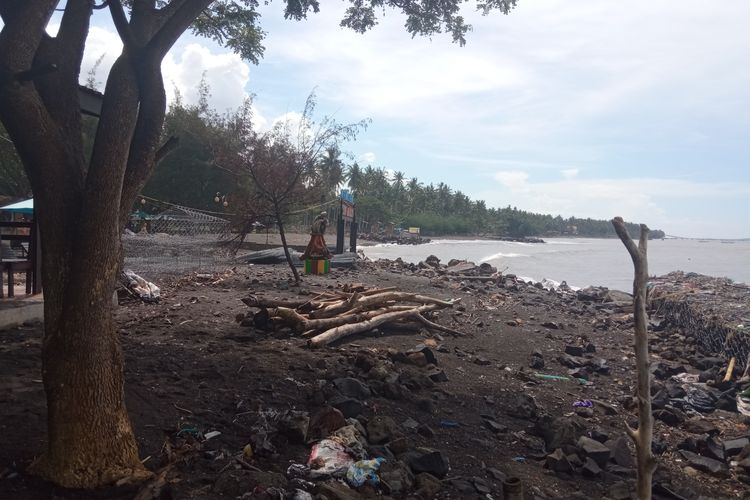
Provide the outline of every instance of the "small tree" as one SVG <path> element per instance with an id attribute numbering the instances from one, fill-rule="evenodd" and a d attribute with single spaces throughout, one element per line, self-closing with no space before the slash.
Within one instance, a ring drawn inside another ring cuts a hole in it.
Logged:
<path id="1" fill-rule="evenodd" d="M 287 261 L 297 284 L 302 281 L 290 254 L 284 227 L 286 218 L 294 211 L 318 202 L 324 182 L 317 167 L 323 151 L 338 151 L 340 143 L 355 139 L 358 132 L 367 126 L 367 120 L 342 126 L 330 117 L 324 117 L 320 123 L 316 123 L 313 117 L 316 105 L 315 94 L 308 96 L 303 113 L 298 120 L 290 119 L 279 121 L 267 132 L 260 134 L 253 131 L 250 112 L 234 114 L 235 134 L 232 141 L 223 143 L 217 152 L 217 162 L 237 175 L 240 189 L 233 196 L 233 202 L 243 219 L 248 222 L 259 216 L 271 218 L 278 228 Z M 246 230 L 252 226 L 246 223 L 239 225 Z"/>
<path id="2" fill-rule="evenodd" d="M 652 480 L 656 465 L 655 459 L 651 449 L 653 430 L 653 418 L 651 405 L 650 382 L 646 303 L 646 294 L 648 277 L 647 244 L 649 229 L 645 224 L 640 224 L 640 238 L 637 248 L 629 234 L 622 217 L 615 217 L 612 221 L 615 231 L 625 246 L 631 257 L 634 265 L 634 282 L 633 286 L 635 333 L 634 346 L 636 361 L 638 416 L 638 429 L 634 430 L 626 423 L 626 430 L 636 446 L 637 466 L 637 496 L 639 500 L 650 500 L 652 493 Z"/>

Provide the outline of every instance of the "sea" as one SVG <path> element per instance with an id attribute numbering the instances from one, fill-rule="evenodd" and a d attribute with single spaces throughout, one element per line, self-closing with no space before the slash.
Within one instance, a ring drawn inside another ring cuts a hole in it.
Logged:
<path id="1" fill-rule="evenodd" d="M 382 244 L 360 247 L 367 257 L 374 260 L 382 258 L 393 259 L 400 257 L 407 262 L 417 263 L 434 254 L 445 264 L 451 259 L 461 259 L 478 263 L 487 262 L 505 274 L 512 273 L 527 280 L 560 283 L 564 281 L 571 287 L 604 286 L 615 290 L 632 291 L 633 265 L 627 250 L 619 239 L 561 238 L 545 238 L 545 243 L 529 243 L 468 239 L 436 239 L 427 244 L 415 245 Z M 716 277 L 727 277 L 738 283 L 750 284 L 750 240 L 706 240 L 670 238 L 648 241 L 648 263 L 650 276 L 658 276 L 674 271 L 693 272 Z"/>

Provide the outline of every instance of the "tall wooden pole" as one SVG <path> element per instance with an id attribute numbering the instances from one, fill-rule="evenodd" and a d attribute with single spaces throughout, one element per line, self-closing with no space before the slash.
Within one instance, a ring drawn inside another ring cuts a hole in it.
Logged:
<path id="1" fill-rule="evenodd" d="M 638 247 L 633 242 L 621 217 L 615 217 L 612 221 L 615 230 L 631 256 L 634 266 L 634 282 L 633 287 L 634 305 L 635 339 L 634 347 L 636 360 L 638 414 L 638 429 L 634 430 L 626 423 L 626 430 L 636 446 L 637 470 L 637 496 L 639 500 L 650 500 L 652 496 L 652 484 L 653 474 L 656 468 L 656 461 L 651 449 L 653 430 L 653 418 L 651 404 L 649 358 L 647 325 L 646 298 L 648 275 L 647 252 L 647 241 L 649 229 L 645 224 L 640 224 L 640 235 Z"/>

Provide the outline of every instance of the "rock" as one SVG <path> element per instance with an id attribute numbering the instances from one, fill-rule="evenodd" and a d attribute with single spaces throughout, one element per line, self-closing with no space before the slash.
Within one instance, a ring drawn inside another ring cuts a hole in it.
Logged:
<path id="1" fill-rule="evenodd" d="M 582 474 L 587 477 L 591 477 L 593 478 L 601 476 L 602 472 L 602 468 L 590 457 L 587 457 L 586 461 L 583 466 L 581 470 Z"/>
<path id="2" fill-rule="evenodd" d="M 491 364 L 491 361 L 481 356 L 476 356 L 474 359 L 474 364 L 482 366 L 486 366 Z"/>
<path id="3" fill-rule="evenodd" d="M 713 437 L 709 437 L 706 441 L 706 448 L 704 454 L 710 457 L 720 461 L 726 461 L 726 456 L 724 451 L 724 447 L 722 442 Z"/>
<path id="4" fill-rule="evenodd" d="M 429 473 L 438 478 L 444 478 L 447 474 L 449 470 L 449 463 L 447 458 L 439 451 L 426 448 L 419 448 L 414 451 L 407 454 L 406 460 L 413 472 L 417 474 L 423 472 Z"/>
<path id="5" fill-rule="evenodd" d="M 724 450 L 727 457 L 732 457 L 739 454 L 750 441 L 748 438 L 738 438 L 736 439 L 725 440 L 723 443 Z"/>
<path id="6" fill-rule="evenodd" d="M 568 375 L 574 378 L 579 379 L 588 380 L 590 376 L 589 370 L 583 366 L 578 368 L 570 369 L 568 371 Z"/>
<path id="7" fill-rule="evenodd" d="M 680 412 L 673 408 L 666 408 L 662 409 L 658 409 L 653 411 L 653 417 L 657 420 L 659 420 L 671 426 L 677 426 L 683 421 L 683 417 Z"/>
<path id="8" fill-rule="evenodd" d="M 359 400 L 366 400 L 372 395 L 369 387 L 358 379 L 348 377 L 346 378 L 339 378 L 334 380 L 333 383 L 336 388 L 342 395 Z"/>
<path id="9" fill-rule="evenodd" d="M 594 415 L 594 409 L 590 407 L 579 407 L 575 409 L 575 413 L 583 418 L 592 418 Z"/>
<path id="10" fill-rule="evenodd" d="M 388 399 L 397 400 L 402 400 L 408 392 L 401 384 L 394 382 L 385 382 L 382 387 L 382 395 Z"/>
<path id="11" fill-rule="evenodd" d="M 555 472 L 568 473 L 573 473 L 573 468 L 561 448 L 556 448 L 551 454 L 547 455 L 545 462 L 545 466 L 549 469 Z"/>
<path id="12" fill-rule="evenodd" d="M 328 436 L 333 432 L 346 425 L 346 420 L 341 411 L 331 407 L 325 407 L 314 414 L 310 421 L 307 434 L 308 440 L 316 440 L 324 438 Z"/>
<path id="13" fill-rule="evenodd" d="M 501 471 L 495 468 L 489 467 L 485 469 L 487 470 L 486 471 L 489 476 L 496 481 L 502 482 L 506 480 L 507 479 L 507 475 Z"/>
<path id="14" fill-rule="evenodd" d="M 330 402 L 331 406 L 341 411 L 345 418 L 353 418 L 363 413 L 364 407 L 363 403 L 359 400 L 342 396 L 334 397 Z"/>
<path id="15" fill-rule="evenodd" d="M 580 346 L 570 345 L 566 345 L 564 349 L 564 352 L 569 355 L 575 357 L 582 357 L 584 354 L 584 348 Z"/>
<path id="16" fill-rule="evenodd" d="M 420 344 L 412 349 L 406 351 L 407 356 L 414 354 L 420 354 L 427 364 L 437 365 L 438 363 L 437 359 L 433 351 L 427 346 L 423 344 Z"/>
<path id="17" fill-rule="evenodd" d="M 595 403 L 595 408 L 600 409 L 606 415 L 613 416 L 618 414 L 616 407 L 604 401 L 596 400 Z"/>
<path id="18" fill-rule="evenodd" d="M 487 428 L 492 432 L 496 434 L 504 433 L 508 432 L 508 428 L 505 426 L 493 420 L 489 419 L 484 419 L 483 422 L 486 428 Z"/>
<path id="19" fill-rule="evenodd" d="M 472 480 L 474 487 L 479 494 L 485 496 L 490 494 L 492 490 L 491 486 L 488 482 L 481 478 L 477 477 L 473 477 Z"/>
<path id="20" fill-rule="evenodd" d="M 434 255 L 431 255 L 426 258 L 424 262 L 430 266 L 436 268 L 440 267 L 440 259 L 438 258 Z"/>
<path id="21" fill-rule="evenodd" d="M 415 478 L 408 466 L 402 462 L 398 461 L 387 461 L 381 465 L 378 474 L 384 486 L 387 493 L 392 494 L 405 494 L 413 489 Z"/>
<path id="22" fill-rule="evenodd" d="M 290 442 L 295 443 L 302 444 L 306 442 L 310 418 L 307 412 L 305 412 L 290 410 L 280 419 L 278 429 L 281 434 L 286 436 Z"/>
<path id="23" fill-rule="evenodd" d="M 594 460 L 599 467 L 605 467 L 610 455 L 610 450 L 604 445 L 592 439 L 582 435 L 577 442 L 578 447 L 582 449 L 585 456 Z"/>
<path id="24" fill-rule="evenodd" d="M 442 489 L 442 482 L 434 476 L 428 473 L 424 472 L 416 475 L 415 479 L 417 490 L 415 493 L 423 498 L 434 498 Z"/>
<path id="25" fill-rule="evenodd" d="M 511 400 L 507 412 L 510 416 L 523 419 L 536 419 L 538 410 L 537 405 L 533 397 L 524 393 L 516 393 Z"/>
<path id="26" fill-rule="evenodd" d="M 604 296 L 604 302 L 612 302 L 625 306 L 632 305 L 633 300 L 633 296 L 630 294 L 622 291 L 616 290 L 609 290 Z"/>
<path id="27" fill-rule="evenodd" d="M 475 494 L 475 489 L 473 484 L 469 480 L 462 478 L 458 477 L 449 480 L 449 484 L 460 493 L 462 497 L 467 497 L 471 496 Z"/>
<path id="28" fill-rule="evenodd" d="M 707 434 L 711 435 L 718 434 L 718 430 L 715 425 L 706 419 L 697 417 L 686 420 L 687 421 L 683 422 L 682 427 L 685 431 L 696 434 Z"/>
<path id="29" fill-rule="evenodd" d="M 533 351 L 530 357 L 529 366 L 534 369 L 539 369 L 544 368 L 544 359 L 542 353 L 538 351 Z"/>
<path id="30" fill-rule="evenodd" d="M 558 417 L 554 418 L 546 416 L 538 421 L 536 425 L 536 432 L 543 438 L 547 450 L 553 450 L 557 448 L 561 448 L 567 445 L 574 445 L 583 431 L 582 427 L 572 420 L 565 417 Z"/>
<path id="31" fill-rule="evenodd" d="M 260 490 L 272 487 L 284 489 L 287 485 L 287 479 L 281 474 L 270 472 L 241 470 L 229 470 L 221 474 L 214 484 L 213 491 L 219 495 L 229 498 L 235 498 L 243 495 L 246 491 L 251 491 L 258 486 Z"/>
<path id="32" fill-rule="evenodd" d="M 610 450 L 610 458 L 618 465 L 622 467 L 631 468 L 635 467 L 635 462 L 627 441 L 623 436 L 615 440 L 610 440 L 603 444 Z"/>
<path id="33" fill-rule="evenodd" d="M 557 359 L 560 364 L 569 368 L 579 368 L 585 365 L 582 359 L 572 356 L 568 354 L 563 354 L 559 356 L 558 355 Z"/>
<path id="34" fill-rule="evenodd" d="M 428 377 L 434 382 L 447 382 L 448 378 L 444 371 L 441 369 L 436 369 L 428 373 Z"/>
<path id="35" fill-rule="evenodd" d="M 343 483 L 335 481 L 329 481 L 331 482 L 319 483 L 317 484 L 314 490 L 316 497 L 321 496 L 329 500 L 358 500 L 366 498 Z"/>
<path id="36" fill-rule="evenodd" d="M 742 460 L 738 462 L 738 467 L 745 470 L 748 473 L 750 473 L 750 457 Z"/>
<path id="37" fill-rule="evenodd" d="M 432 438 L 435 436 L 435 432 L 432 428 L 427 425 L 421 423 L 417 429 L 418 434 L 428 438 Z"/>
<path id="38" fill-rule="evenodd" d="M 367 429 L 369 440 L 372 444 L 381 444 L 390 441 L 393 436 L 398 430 L 398 425 L 391 417 L 385 416 L 376 416 L 371 418 L 367 425 Z"/>
<path id="39" fill-rule="evenodd" d="M 717 476 L 721 476 L 723 477 L 728 475 L 728 469 L 725 464 L 709 457 L 704 457 L 682 449 L 679 453 L 687 460 L 690 466 L 698 470 Z"/>

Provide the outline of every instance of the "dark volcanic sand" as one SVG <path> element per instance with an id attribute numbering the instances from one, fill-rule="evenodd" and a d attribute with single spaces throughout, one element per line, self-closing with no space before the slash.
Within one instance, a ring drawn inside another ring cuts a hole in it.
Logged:
<path id="1" fill-rule="evenodd" d="M 388 350 L 404 351 L 432 336 L 426 332 L 384 332 L 346 339 L 334 347 L 310 351 L 303 340 L 284 332 L 272 334 L 239 325 L 234 317 L 249 310 L 239 299 L 252 293 L 269 297 L 289 298 L 355 282 L 380 287 L 392 286 L 443 298 L 462 298 L 465 311 L 441 311 L 437 321 L 468 333 L 467 337 L 444 336 L 437 363 L 450 379 L 396 401 L 377 396 L 367 401 L 364 416 L 387 415 L 401 423 L 409 417 L 433 429 L 433 438 L 405 430 L 409 445 L 440 449 L 450 460 L 449 478 L 483 478 L 489 483 L 493 498 L 502 498 L 501 486 L 484 468 L 494 468 L 523 480 L 527 493 L 543 498 L 604 498 L 613 483 L 628 479 L 607 473 L 603 478 L 587 479 L 580 475 L 558 475 L 544 468 L 542 440 L 532 433 L 533 421 L 507 415 L 521 393 L 533 396 L 541 412 L 578 419 L 588 431 L 599 429 L 613 438 L 624 436 L 623 421 L 635 421 L 635 414 L 622 408 L 620 398 L 633 393 L 632 324 L 626 311 L 596 312 L 574 299 L 521 284 L 517 292 L 479 283 L 466 287 L 454 282 L 435 287 L 426 278 L 391 273 L 369 264 L 357 271 L 334 270 L 329 276 L 307 276 L 300 288 L 288 287 L 286 266 L 255 266 L 206 278 L 193 275 L 181 279 L 149 277 L 162 287 L 162 302 L 151 306 L 126 299 L 116 313 L 126 359 L 126 400 L 142 455 L 150 469 L 159 469 L 165 438 L 177 443 L 177 430 L 190 427 L 205 432 L 217 430 L 223 434 L 203 443 L 200 451 L 187 455 L 169 472 L 171 498 L 226 498 L 215 485 L 220 475 L 240 474 L 227 456 L 239 453 L 249 441 L 251 418 L 257 410 L 296 408 L 313 412 L 321 407 L 312 396 L 317 380 L 351 375 L 368 382 L 355 365 L 357 354 L 386 359 Z M 41 325 L 0 331 L 0 499 L 65 498 L 133 498 L 139 486 L 114 487 L 95 492 L 64 491 L 25 474 L 24 469 L 44 447 L 46 410 L 40 370 Z M 734 479 L 721 480 L 704 473 L 685 469 L 675 445 L 688 434 L 657 420 L 654 435 L 667 444 L 667 452 L 658 456 L 660 481 L 709 498 L 740 498 L 746 486 Z M 541 373 L 565 375 L 568 371 L 556 359 L 567 343 L 593 342 L 597 356 L 609 361 L 611 375 L 593 375 L 588 388 L 571 381 L 534 380 L 528 366 L 531 351 L 540 350 L 546 363 Z M 283 474 L 291 462 L 305 463 L 310 447 L 279 442 L 277 458 L 256 457 L 253 466 Z M 729 436 L 748 432 L 737 413 L 715 412 L 709 418 Z M 593 418 L 573 416 L 573 402 L 582 399 L 602 400 L 615 406 L 617 415 L 605 415 L 601 405 L 595 405 Z M 447 480 L 439 498 L 473 498 Z M 483 424 L 484 413 L 509 430 L 495 435 Z M 433 413 L 418 408 L 418 399 L 433 400 Z M 542 326 L 549 321 L 564 326 L 559 330 Z M 441 421 L 458 422 L 458 427 L 441 427 Z M 397 362 L 397 369 L 419 370 Z M 658 338 L 666 338 L 674 332 L 660 332 Z"/>

